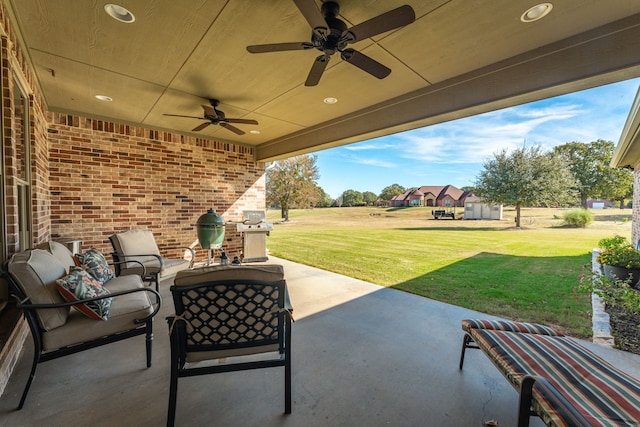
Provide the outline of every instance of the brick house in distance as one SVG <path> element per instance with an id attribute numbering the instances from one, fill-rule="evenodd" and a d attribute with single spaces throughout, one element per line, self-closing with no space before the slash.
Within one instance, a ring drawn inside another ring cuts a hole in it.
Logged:
<path id="1" fill-rule="evenodd" d="M 424 186 L 410 189 L 399 195 L 391 199 L 389 203 L 389 207 L 412 207 L 416 206 L 435 207 L 463 207 L 466 198 L 474 194 L 469 191 L 465 191 L 451 185 L 445 185 L 443 186 Z"/>

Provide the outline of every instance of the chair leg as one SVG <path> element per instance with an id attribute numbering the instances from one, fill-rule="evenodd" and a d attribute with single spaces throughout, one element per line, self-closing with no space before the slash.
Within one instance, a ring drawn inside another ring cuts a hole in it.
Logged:
<path id="1" fill-rule="evenodd" d="M 531 412 L 532 390 L 533 385 L 535 381 L 532 377 L 525 377 L 521 383 L 521 387 L 519 399 L 518 418 L 518 427 L 529 427 L 530 421 Z"/>
<path id="2" fill-rule="evenodd" d="M 39 361 L 39 354 L 37 348 L 34 352 L 34 355 L 31 370 L 20 401 L 17 410 L 21 410 L 23 407 L 28 393 L 32 382 L 35 376 L 37 365 Z"/>
<path id="3" fill-rule="evenodd" d="M 184 367 L 184 363 L 181 363 L 178 353 L 178 346 L 177 331 L 172 328 L 176 320 L 172 317 L 168 317 L 167 322 L 169 326 L 170 334 L 170 377 L 169 398 L 167 418 L 167 427 L 173 427 L 175 424 L 177 400 L 177 392 L 179 373 L 181 367 Z"/>
<path id="4" fill-rule="evenodd" d="M 459 369 L 462 370 L 463 368 L 464 358 L 467 347 L 469 347 L 469 342 L 471 341 L 471 337 L 467 334 L 464 335 L 463 342 L 461 352 L 461 354 L 459 364 Z"/>
<path id="5" fill-rule="evenodd" d="M 292 343 L 291 328 L 291 317 L 287 315 L 286 319 L 285 346 L 285 414 L 290 414 L 292 411 L 292 393 L 291 389 L 292 375 L 291 348 Z M 281 316 L 285 316 L 282 313 Z"/>
<path id="6" fill-rule="evenodd" d="M 156 291 L 160 292 L 159 291 L 159 273 L 152 273 L 153 282 L 155 282 L 155 285 Z"/>
<path id="7" fill-rule="evenodd" d="M 153 337 L 152 324 L 152 320 L 147 320 L 146 331 L 145 339 L 146 351 L 146 364 L 147 368 L 151 367 L 152 363 L 152 349 Z"/>
<path id="8" fill-rule="evenodd" d="M 285 414 L 289 414 L 292 412 L 291 403 L 292 399 L 291 382 L 291 362 L 288 357 L 285 364 Z"/>
<path id="9" fill-rule="evenodd" d="M 177 390 L 178 382 L 177 369 L 174 363 L 172 363 L 170 384 L 169 397 L 168 411 L 167 418 L 167 427 L 174 427 L 175 425 L 176 410 Z"/>

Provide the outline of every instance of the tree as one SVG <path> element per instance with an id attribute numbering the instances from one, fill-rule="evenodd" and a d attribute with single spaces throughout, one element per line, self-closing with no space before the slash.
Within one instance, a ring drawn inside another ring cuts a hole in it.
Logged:
<path id="1" fill-rule="evenodd" d="M 316 193 L 317 195 L 315 207 L 321 208 L 325 208 L 330 207 L 333 203 L 334 202 L 330 195 L 325 192 L 321 187 L 317 186 L 316 187 Z"/>
<path id="2" fill-rule="evenodd" d="M 473 186 L 468 185 L 460 188 L 462 191 L 474 193 L 475 195 L 476 191 L 476 188 Z"/>
<path id="3" fill-rule="evenodd" d="M 586 209 L 588 205 L 588 198 L 599 198 L 613 200 L 623 199 L 628 192 L 633 180 L 631 171 L 622 170 L 609 167 L 615 147 L 611 141 L 599 140 L 590 143 L 572 142 L 555 147 L 554 151 L 564 157 L 576 182 L 576 190 L 580 197 L 581 206 Z M 631 182 L 628 181 L 631 175 Z"/>
<path id="4" fill-rule="evenodd" d="M 351 207 L 364 205 L 364 199 L 362 193 L 353 189 L 349 189 L 342 193 L 342 206 Z"/>
<path id="5" fill-rule="evenodd" d="M 398 195 L 403 194 L 406 190 L 405 188 L 400 185 L 396 183 L 393 184 L 384 188 L 381 192 L 378 198 L 388 201 L 392 199 L 394 197 Z"/>
<path id="6" fill-rule="evenodd" d="M 378 198 L 375 193 L 374 193 L 370 191 L 366 191 L 362 193 L 363 199 L 365 206 L 374 206 L 376 201 Z"/>
<path id="7" fill-rule="evenodd" d="M 307 208 L 315 205 L 317 196 L 317 180 L 319 176 L 318 170 L 316 164 L 317 156 L 311 155 L 300 155 L 288 159 L 276 161 L 267 171 L 266 178 L 266 198 L 269 205 L 279 206 L 281 210 L 281 216 L 286 222 L 289 218 L 289 208 Z"/>
<path id="8" fill-rule="evenodd" d="M 602 190 L 602 198 L 607 200 L 618 201 L 620 209 L 623 209 L 625 199 L 633 198 L 633 190 L 634 176 L 632 170 L 619 168 L 609 168 L 611 169 L 601 184 Z"/>
<path id="9" fill-rule="evenodd" d="M 545 154 L 539 146 L 534 146 L 529 148 L 524 147 L 515 150 L 509 155 L 505 149 L 498 153 L 494 154 L 494 158 L 484 163 L 484 168 L 480 173 L 475 184 L 477 196 L 487 203 L 515 205 L 516 210 L 516 227 L 521 227 L 521 208 L 527 206 L 554 206 L 566 204 L 573 196 L 571 189 L 576 185 L 563 158 L 554 152 Z"/>

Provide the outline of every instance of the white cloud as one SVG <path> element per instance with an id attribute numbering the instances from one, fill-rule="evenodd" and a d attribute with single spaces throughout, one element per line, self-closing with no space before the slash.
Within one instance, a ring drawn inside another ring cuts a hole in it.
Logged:
<path id="1" fill-rule="evenodd" d="M 351 144 L 344 147 L 346 149 L 350 151 L 378 150 L 385 150 L 392 149 L 395 147 L 391 144 L 385 143 L 371 143 L 369 142 L 367 143 L 364 142 L 362 143 Z"/>
<path id="2" fill-rule="evenodd" d="M 370 158 L 366 158 L 352 157 L 351 162 L 365 165 L 372 166 L 387 168 L 394 168 L 398 166 L 394 163 L 379 159 Z"/>
<path id="3" fill-rule="evenodd" d="M 399 155 L 404 158 L 414 158 L 418 156 L 435 163 L 481 163 L 503 149 L 510 151 L 526 143 L 528 145 L 538 144 L 548 148 L 559 144 L 557 128 L 584 113 L 580 105 L 573 103 L 566 103 L 539 107 L 526 105 L 479 115 L 411 131 L 395 136 L 396 147 L 403 152 Z M 562 142 L 568 142 L 574 139 L 568 139 Z"/>

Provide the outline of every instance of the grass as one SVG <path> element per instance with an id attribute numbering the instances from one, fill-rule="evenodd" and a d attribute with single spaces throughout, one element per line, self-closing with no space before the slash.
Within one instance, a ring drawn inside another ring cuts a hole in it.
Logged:
<path id="1" fill-rule="evenodd" d="M 279 257 L 460 306 L 516 320 L 536 322 L 554 326 L 571 335 L 585 338 L 591 336 L 590 296 L 574 292 L 578 275 L 582 273 L 582 265 L 590 261 L 591 252 L 601 238 L 616 235 L 631 236 L 631 210 L 594 210 L 594 223 L 586 228 L 570 228 L 562 226 L 563 209 L 527 209 L 523 211 L 522 230 L 513 228 L 515 212 L 506 209 L 503 221 L 432 220 L 430 208 L 383 209 L 379 208 L 330 208 L 290 211 L 290 222 L 280 222 L 279 211 L 268 211 L 268 219 L 276 224 L 267 242 L 270 253 Z"/>

